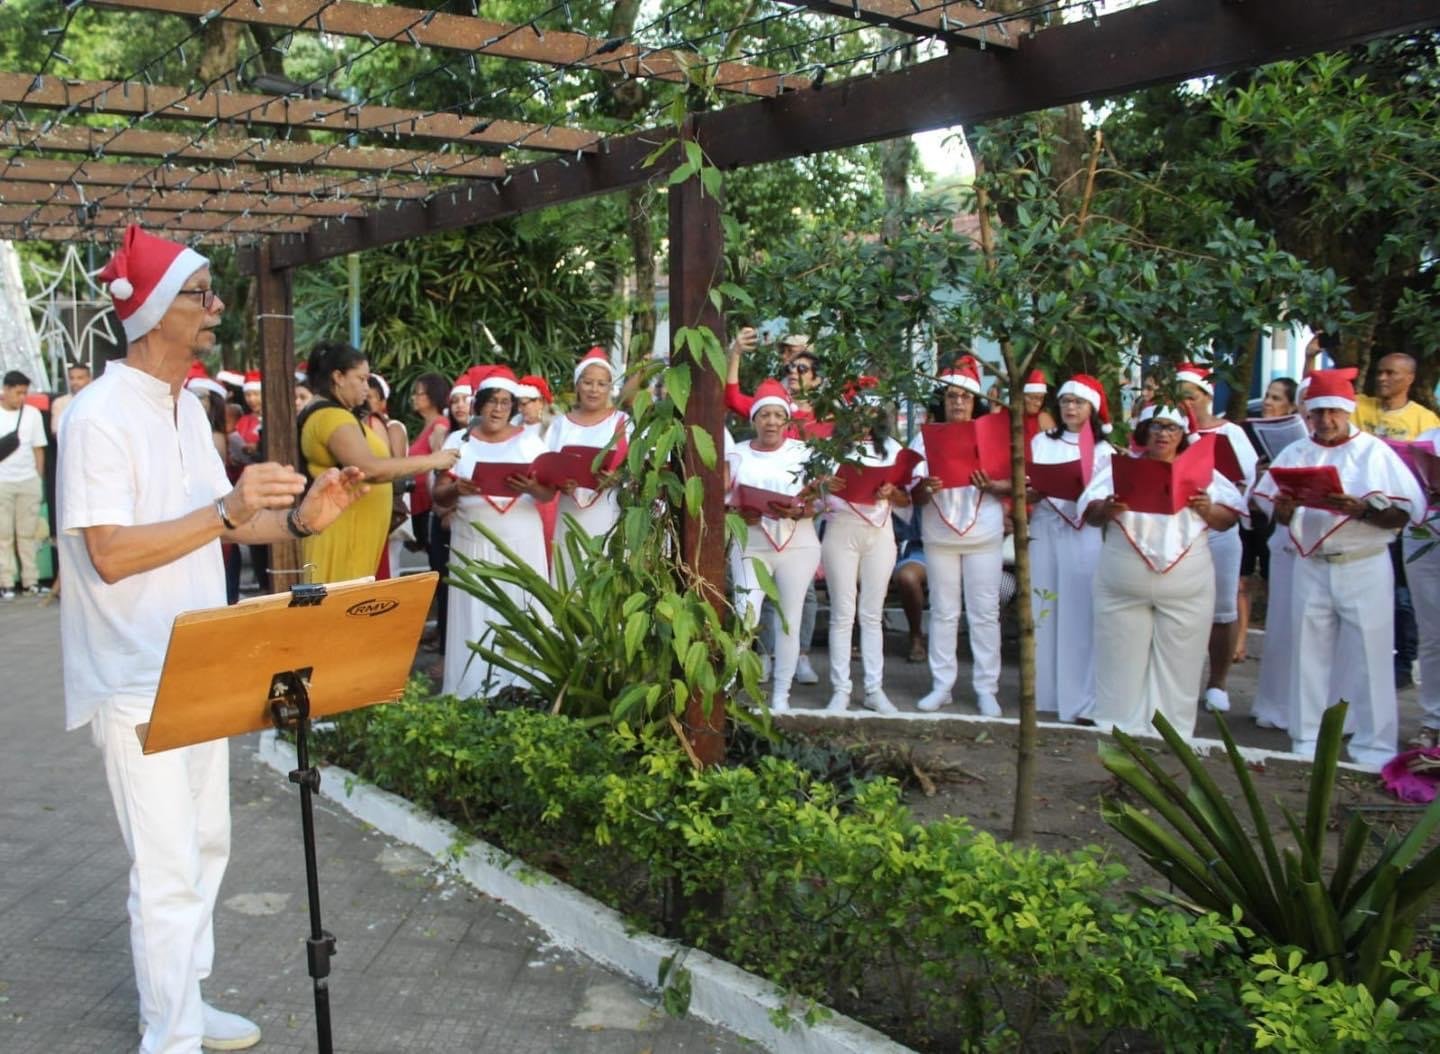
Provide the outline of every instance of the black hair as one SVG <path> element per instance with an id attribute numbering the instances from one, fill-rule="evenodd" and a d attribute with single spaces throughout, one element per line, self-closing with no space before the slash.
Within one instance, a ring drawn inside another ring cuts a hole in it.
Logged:
<path id="1" fill-rule="evenodd" d="M 945 413 L 945 396 L 947 388 L 960 386 L 946 384 L 937 388 L 934 397 L 932 419 L 938 422 L 948 423 L 948 419 Z M 974 406 L 970 420 L 976 420 L 991 412 L 990 401 L 981 395 L 963 388 L 961 389 L 974 397 Z"/>
<path id="2" fill-rule="evenodd" d="M 212 433 L 223 435 L 227 434 L 227 424 L 225 408 L 226 402 L 224 398 L 213 392 L 207 391 L 196 394 L 201 396 L 206 414 L 209 421 Z"/>
<path id="3" fill-rule="evenodd" d="M 498 386 L 478 389 L 473 396 L 472 405 L 472 419 L 479 416 L 485 407 L 496 397 L 503 394 L 511 397 L 512 411 L 517 403 L 514 394 Z"/>
<path id="4" fill-rule="evenodd" d="M 1139 423 L 1134 430 L 1134 440 L 1141 447 L 1147 446 L 1152 423 L 1157 418 L 1153 417 Z M 1181 430 L 1182 436 L 1177 452 L 1182 452 L 1189 447 L 1189 439 L 1185 425 L 1175 425 Z M 1176 424 L 1166 419 L 1169 424 Z"/>
<path id="5" fill-rule="evenodd" d="M 1269 384 L 1280 384 L 1285 391 L 1288 401 L 1293 405 L 1298 405 L 1298 385 L 1296 381 L 1289 377 L 1276 377 Z"/>
<path id="6" fill-rule="evenodd" d="M 343 373 L 367 361 L 367 355 L 346 342 L 328 341 L 316 345 L 309 358 L 310 367 L 308 372 L 311 383 L 310 388 L 318 397 L 330 400 L 334 398 L 332 374 L 337 371 Z"/>
<path id="7" fill-rule="evenodd" d="M 17 370 L 10 370 L 5 373 L 3 379 L 3 387 L 9 387 L 28 386 L 32 383 L 29 377 Z"/>
<path id="8" fill-rule="evenodd" d="M 1103 441 L 1106 434 L 1103 429 L 1098 409 L 1086 400 L 1091 407 L 1091 412 L 1088 419 L 1093 438 L 1098 442 Z M 1060 412 L 1059 403 L 1060 398 L 1056 397 L 1056 426 L 1045 433 L 1049 438 L 1057 440 L 1062 439 L 1067 430 Z"/>
<path id="9" fill-rule="evenodd" d="M 412 391 L 417 390 L 423 391 L 432 407 L 438 411 L 446 412 L 448 407 L 450 383 L 444 376 L 435 372 L 428 372 L 417 378 L 413 384 Z"/>

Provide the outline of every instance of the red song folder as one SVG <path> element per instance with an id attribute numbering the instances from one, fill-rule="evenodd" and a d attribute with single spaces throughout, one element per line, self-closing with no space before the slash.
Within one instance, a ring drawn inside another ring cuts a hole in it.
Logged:
<path id="1" fill-rule="evenodd" d="M 1206 433 L 1215 440 L 1214 469 L 1233 483 L 1244 483 L 1245 475 L 1230 437 L 1222 433 Z"/>
<path id="2" fill-rule="evenodd" d="M 1173 515 L 1185 507 L 1189 499 L 1209 486 L 1215 472 L 1213 436 L 1204 436 L 1191 442 L 1190 446 L 1170 463 L 1147 457 L 1116 457 L 1111 461 L 1116 498 L 1132 512 Z"/>
<path id="3" fill-rule="evenodd" d="M 919 454 L 912 450 L 907 449 L 900 452 L 895 463 L 887 466 L 861 466 L 841 463 L 836 473 L 837 478 L 844 481 L 844 488 L 837 492 L 840 497 L 855 503 L 869 504 L 875 501 L 877 491 L 887 483 L 896 487 L 904 487 L 909 483 L 914 467 L 922 460 Z"/>
<path id="4" fill-rule="evenodd" d="M 532 465 L 525 463 L 476 462 L 469 481 L 476 486 L 483 495 L 493 497 L 517 497 L 522 493 L 507 482 L 511 476 L 529 476 L 532 471 Z"/>
<path id="5" fill-rule="evenodd" d="M 784 508 L 794 508 L 800 506 L 800 500 L 797 496 L 780 493 L 762 488 L 737 485 L 734 506 L 739 509 L 753 512 L 761 516 L 774 518 L 779 514 L 771 504 Z"/>
<path id="6" fill-rule="evenodd" d="M 1044 497 L 1067 501 L 1077 501 L 1087 484 L 1081 460 L 1060 463 L 1032 463 L 1027 471 L 1031 486 Z"/>
<path id="7" fill-rule="evenodd" d="M 537 457 L 532 466 L 537 479 L 547 487 L 558 487 L 570 480 L 578 486 L 593 489 L 597 483 L 596 475 L 592 469 L 593 455 L 587 457 L 568 448 L 558 452 L 548 452 Z"/>
<path id="8" fill-rule="evenodd" d="M 1433 443 L 1416 441 L 1408 442 L 1385 439 L 1386 443 L 1401 459 L 1414 476 L 1422 489 L 1428 496 L 1431 492 L 1440 491 L 1440 461 Z"/>
<path id="9" fill-rule="evenodd" d="M 944 488 L 970 486 L 973 473 L 978 470 L 997 480 L 1010 479 L 1010 419 L 1007 411 L 984 415 L 976 421 L 960 421 L 942 424 L 929 424 L 922 426 L 929 474 L 940 479 Z"/>
<path id="10" fill-rule="evenodd" d="M 1271 467 L 1270 474 L 1281 493 L 1292 498 L 1301 506 L 1334 511 L 1326 499 L 1332 495 L 1343 493 L 1343 487 L 1336 467 L 1332 465 L 1297 467 Z"/>

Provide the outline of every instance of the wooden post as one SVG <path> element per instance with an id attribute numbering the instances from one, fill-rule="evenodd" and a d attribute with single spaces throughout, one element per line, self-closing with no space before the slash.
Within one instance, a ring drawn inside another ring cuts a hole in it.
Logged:
<path id="1" fill-rule="evenodd" d="M 273 268 L 271 262 L 271 241 L 267 238 L 255 252 L 255 303 L 263 388 L 262 414 L 266 457 L 270 461 L 299 466 L 299 458 L 295 408 L 295 361 L 293 314 L 293 271 L 289 268 Z M 294 573 L 301 567 L 299 542 L 271 544 L 269 562 L 271 580 L 267 592 L 283 591 L 302 579 Z"/>
<path id="2" fill-rule="evenodd" d="M 723 317 L 708 297 L 711 287 L 721 281 L 723 238 L 718 201 L 703 192 L 700 180 L 693 177 L 669 188 L 669 239 L 670 325 L 672 334 L 681 327 L 708 327 L 723 344 L 725 331 Z M 714 467 L 705 467 L 692 446 L 687 446 L 684 465 L 686 478 L 697 475 L 704 480 L 705 500 L 701 516 L 685 520 L 682 532 L 682 557 L 703 584 L 712 605 L 724 604 L 725 558 L 723 484 L 724 379 L 707 364 L 690 357 L 672 341 L 672 362 L 689 362 L 693 384 L 685 415 L 686 425 L 700 427 L 713 436 L 718 457 Z M 716 764 L 723 759 L 725 714 L 719 701 L 707 717 L 696 699 L 691 701 L 684 718 L 693 750 L 704 765 Z"/>

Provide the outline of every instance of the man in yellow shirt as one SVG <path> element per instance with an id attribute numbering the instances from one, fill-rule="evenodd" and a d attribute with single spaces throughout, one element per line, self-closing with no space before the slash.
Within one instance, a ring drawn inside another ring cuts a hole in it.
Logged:
<path id="1" fill-rule="evenodd" d="M 1416 377 L 1416 360 L 1406 353 L 1391 353 L 1378 361 L 1375 379 L 1375 396 L 1357 396 L 1354 422 L 1358 428 L 1382 438 L 1410 442 L 1429 429 L 1440 426 L 1440 417 L 1425 407 L 1410 400 L 1410 392 Z M 1397 542 L 1392 548 L 1396 590 L 1395 619 L 1395 676 L 1397 691 L 1413 685 L 1413 664 L 1418 652 L 1418 630 L 1405 571 L 1403 551 Z"/>
<path id="2" fill-rule="evenodd" d="M 1408 354 L 1394 353 L 1384 357 L 1378 362 L 1375 379 L 1376 396 L 1359 395 L 1353 420 L 1358 428 L 1382 438 L 1413 442 L 1422 432 L 1440 426 L 1440 417 L 1425 407 L 1410 400 L 1410 391 L 1416 377 L 1416 360 Z"/>

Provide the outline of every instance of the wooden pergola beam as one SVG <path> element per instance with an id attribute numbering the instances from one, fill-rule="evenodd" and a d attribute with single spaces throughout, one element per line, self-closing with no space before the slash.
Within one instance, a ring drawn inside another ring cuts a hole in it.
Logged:
<path id="1" fill-rule="evenodd" d="M 0 205 L 0 225 L 123 227 L 132 223 L 159 230 L 241 234 L 246 233 L 291 233 L 304 231 L 310 221 L 300 218 L 201 213 L 178 214 L 159 211 L 102 209 L 92 213 L 74 207 L 55 205 L 30 206 L 24 205 Z"/>
<path id="2" fill-rule="evenodd" d="M 0 181 L 0 205 L 45 205 L 79 207 L 90 205 L 103 209 L 139 210 L 185 212 L 198 210 L 203 212 L 291 216 L 341 216 L 362 211 L 365 205 L 353 199 L 320 199 L 290 195 L 263 195 L 189 190 L 179 191 L 145 188 L 98 188 L 87 194 L 83 188 L 68 184 L 54 185 Z"/>
<path id="3" fill-rule="evenodd" d="M 649 50 L 627 43 L 577 33 L 391 5 L 376 5 L 347 0 L 233 0 L 217 5 L 213 0 L 92 0 L 94 6 L 152 11 L 306 31 L 530 61 L 563 68 L 578 67 L 633 78 L 650 78 L 685 83 L 699 56 L 669 49 Z M 724 62 L 714 71 L 713 80 L 724 83 L 731 92 L 760 96 L 772 96 L 807 83 L 806 79 L 739 62 Z"/>
<path id="4" fill-rule="evenodd" d="M 0 72 L 0 103 L 68 111 L 178 120 L 225 122 L 265 126 L 303 128 L 357 134 L 400 135 L 448 142 L 463 146 L 498 146 L 564 152 L 592 149 L 599 137 L 595 132 L 455 113 L 435 113 L 385 106 L 357 105 L 334 101 L 228 91 L 213 89 L 201 94 L 188 88 L 109 80 L 83 81 Z"/>
<path id="5" fill-rule="evenodd" d="M 169 164 L 152 165 L 102 161 L 75 161 L 40 158 L 11 158 L 0 160 L 0 182 L 15 183 L 69 184 L 95 188 L 127 188 L 187 191 L 229 192 L 302 196 L 312 199 L 341 193 L 350 198 L 420 198 L 434 191 L 434 186 L 411 178 L 391 181 L 371 178 L 317 177 L 290 172 L 235 165 L 221 169 L 200 169 L 176 167 Z"/>
<path id="6" fill-rule="evenodd" d="M 1020 44 L 1020 40 L 1034 31 L 1035 23 L 1027 18 L 1011 18 L 965 0 L 874 0 L 778 0 L 785 3 L 822 13 L 856 20 L 920 36 L 937 37 L 950 42 L 985 48 L 1016 49 Z"/>
<path id="7" fill-rule="evenodd" d="M 381 172 L 402 171 L 402 175 L 477 178 L 496 178 L 505 175 L 505 166 L 499 159 L 410 150 L 227 137 L 197 138 L 178 133 L 150 131 L 136 128 L 102 129 L 87 127 L 54 126 L 38 130 L 28 129 L 11 122 L 0 127 L 0 146 L 27 151 L 77 153 L 97 158 L 104 155 L 150 156 L 227 163 L 270 164 L 297 168 Z"/>
<path id="8" fill-rule="evenodd" d="M 86 227 L 71 225 L 34 225 L 0 224 L 0 239 L 15 241 L 46 241 L 58 243 L 93 243 L 99 245 L 118 245 L 123 235 L 123 227 Z M 190 244 L 232 245 L 240 238 L 260 239 L 261 234 L 239 235 L 211 232 L 182 232 L 178 240 Z"/>
<path id="9" fill-rule="evenodd" d="M 1440 24 L 1440 5 L 1433 0 L 1267 0 L 1262 4 L 1231 4 L 1208 0 L 1162 0 L 1101 17 L 1042 30 L 1015 52 L 964 50 L 894 72 L 840 82 L 695 116 L 696 135 L 712 162 L 724 168 L 749 166 L 957 124 L 973 124 L 1078 101 L 1102 98 L 1156 84 L 1246 68 Z M 297 266 L 433 233 L 475 225 L 645 183 L 672 170 L 679 162 L 674 149 L 645 166 L 657 146 L 675 138 L 667 127 L 613 139 L 578 162 L 547 161 L 514 170 L 512 179 L 472 191 L 445 189 L 423 202 L 408 202 L 379 216 L 318 221 L 304 236 L 279 238 L 270 257 L 276 266 Z"/>

